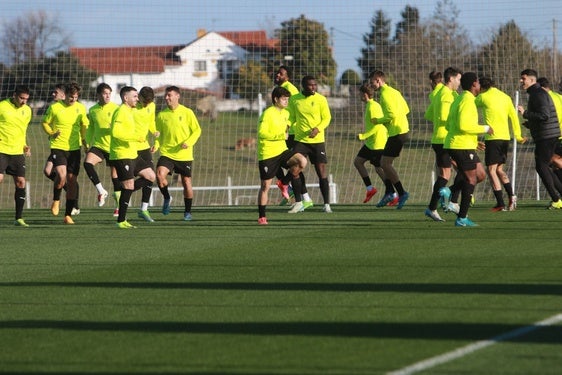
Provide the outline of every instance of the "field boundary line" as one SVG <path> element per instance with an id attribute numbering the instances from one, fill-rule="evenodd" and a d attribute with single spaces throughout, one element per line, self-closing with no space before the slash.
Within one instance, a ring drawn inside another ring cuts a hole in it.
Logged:
<path id="1" fill-rule="evenodd" d="M 465 356 L 479 350 L 493 345 L 497 343 L 525 335 L 542 328 L 554 325 L 562 321 L 562 313 L 561 313 L 524 327 L 519 328 L 486 340 L 481 340 L 446 353 L 420 361 L 409 366 L 387 373 L 387 375 L 407 375 L 412 374 L 429 369 Z"/>

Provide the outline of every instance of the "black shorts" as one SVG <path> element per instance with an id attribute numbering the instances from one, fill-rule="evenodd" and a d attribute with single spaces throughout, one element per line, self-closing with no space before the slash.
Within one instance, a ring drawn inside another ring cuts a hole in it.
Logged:
<path id="1" fill-rule="evenodd" d="M 139 172 L 150 167 L 149 163 L 139 157 L 135 159 L 127 159 L 111 160 L 109 165 L 113 166 L 116 170 L 119 181 L 124 181 L 128 180 L 133 179 L 138 176 Z"/>
<path id="2" fill-rule="evenodd" d="M 448 149 L 444 149 L 443 144 L 432 144 L 432 149 L 433 149 L 435 153 L 436 163 L 437 167 L 442 168 L 451 168 L 452 166 L 450 154 Z"/>
<path id="3" fill-rule="evenodd" d="M 490 165 L 496 164 L 500 165 L 505 163 L 507 159 L 507 155 L 509 146 L 509 140 L 486 140 L 485 143 L 485 163 L 488 167 Z"/>
<path id="4" fill-rule="evenodd" d="M 166 167 L 169 171 L 169 176 L 173 173 L 177 173 L 184 177 L 192 177 L 192 165 L 193 161 L 177 161 L 169 158 L 165 156 L 161 156 L 158 161 L 157 168 L 161 166 Z"/>
<path id="5" fill-rule="evenodd" d="M 373 166 L 377 167 L 381 167 L 381 160 L 383 152 L 383 150 L 382 149 L 374 150 L 368 148 L 367 146 L 363 145 L 361 149 L 359 151 L 357 155 L 357 157 L 359 157 L 368 160 Z"/>
<path id="6" fill-rule="evenodd" d="M 315 165 L 319 163 L 322 164 L 327 164 L 328 162 L 327 156 L 326 154 L 325 143 L 303 143 L 295 140 L 295 146 L 293 147 L 293 151 L 309 157 L 311 163 Z"/>
<path id="7" fill-rule="evenodd" d="M 67 169 L 67 173 L 73 174 L 77 176 L 80 170 L 81 155 L 81 151 L 79 148 L 78 150 L 66 151 L 58 149 L 51 149 L 50 157 L 49 157 L 55 167 L 64 165 Z"/>
<path id="8" fill-rule="evenodd" d="M 408 133 L 403 133 L 405 134 L 400 134 L 395 136 L 389 137 L 387 141 L 383 152 L 383 156 L 392 157 L 398 157 L 405 143 L 408 139 Z"/>
<path id="9" fill-rule="evenodd" d="M 151 168 L 155 169 L 154 168 L 154 165 L 152 155 L 152 154 L 149 147 L 149 149 L 142 150 L 138 150 L 138 156 L 150 164 Z"/>
<path id="10" fill-rule="evenodd" d="M 100 149 L 96 147 L 91 147 L 88 151 L 88 153 L 91 153 L 97 156 L 101 159 L 106 161 L 106 165 L 109 165 L 109 153 Z"/>
<path id="11" fill-rule="evenodd" d="M 23 154 L 15 155 L 11 155 L 0 153 L 0 174 L 7 174 L 12 176 L 21 177 L 25 177 L 26 168 L 25 167 L 25 157 Z"/>
<path id="12" fill-rule="evenodd" d="M 461 150 L 449 149 L 449 153 L 451 157 L 456 163 L 459 170 L 464 171 L 468 171 L 477 169 L 477 164 L 480 163 L 480 160 L 476 151 L 477 150 Z"/>
<path id="13" fill-rule="evenodd" d="M 268 159 L 262 160 L 258 162 L 259 171 L 261 180 L 267 180 L 271 179 L 276 176 L 277 172 L 281 168 L 289 169 L 287 163 L 289 159 L 295 155 L 295 152 L 291 150 L 285 150 L 282 154 Z"/>

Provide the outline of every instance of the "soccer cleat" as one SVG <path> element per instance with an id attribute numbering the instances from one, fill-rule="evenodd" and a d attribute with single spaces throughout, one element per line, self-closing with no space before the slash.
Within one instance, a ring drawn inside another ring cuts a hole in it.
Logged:
<path id="1" fill-rule="evenodd" d="M 298 213 L 304 211 L 304 206 L 303 202 L 296 202 L 291 208 L 291 209 L 287 212 L 291 214 Z"/>
<path id="2" fill-rule="evenodd" d="M 186 221 L 192 221 L 192 214 L 189 212 L 185 212 L 184 215 L 183 220 Z"/>
<path id="3" fill-rule="evenodd" d="M 277 180 L 277 185 L 280 190 L 282 195 L 285 199 L 289 200 L 290 198 L 288 190 L 289 189 L 289 185 L 287 185 L 283 184 L 281 180 Z"/>
<path id="4" fill-rule="evenodd" d="M 71 212 L 71 216 L 76 216 L 80 214 L 81 212 L 82 211 L 78 208 L 74 207 Z"/>
<path id="5" fill-rule="evenodd" d="M 509 200 L 508 210 L 511 211 L 512 211 L 516 210 L 517 204 L 517 196 L 514 195 L 510 197 Z"/>
<path id="6" fill-rule="evenodd" d="M 14 221 L 14 223 L 15 226 L 25 227 L 29 227 L 30 226 L 26 223 L 25 222 L 23 218 L 21 218 Z"/>
<path id="7" fill-rule="evenodd" d="M 363 203 L 366 203 L 370 201 L 373 196 L 377 193 L 377 189 L 375 188 L 370 189 L 372 190 L 367 190 L 365 199 L 364 199 Z"/>
<path id="8" fill-rule="evenodd" d="M 314 205 L 312 200 L 308 200 L 310 201 L 302 201 L 303 207 L 301 211 L 303 211 L 311 207 L 313 207 L 313 205 Z"/>
<path id="9" fill-rule="evenodd" d="M 440 222 L 444 222 L 445 220 L 441 218 L 437 211 L 435 210 L 431 211 L 428 207 L 425 211 L 425 215 L 435 221 Z"/>
<path id="10" fill-rule="evenodd" d="M 289 204 L 290 202 L 294 200 L 294 192 L 291 186 L 289 184 L 289 199 L 283 198 L 280 203 L 279 205 L 281 206 L 285 206 Z"/>
<path id="11" fill-rule="evenodd" d="M 60 200 L 54 200 L 52 203 L 51 207 L 51 211 L 54 216 L 58 216 L 60 208 Z"/>
<path id="12" fill-rule="evenodd" d="M 499 212 L 506 211 L 508 210 L 504 207 L 506 206 L 504 206 L 497 205 L 492 208 L 491 209 L 492 212 Z"/>
<path id="13" fill-rule="evenodd" d="M 409 193 L 408 192 L 404 192 L 399 198 L 399 200 L 396 208 L 399 209 L 401 209 L 405 204 L 409 197 Z"/>
<path id="14" fill-rule="evenodd" d="M 119 215 L 119 208 L 115 208 L 113 212 L 113 217 L 118 217 Z"/>
<path id="15" fill-rule="evenodd" d="M 142 211 L 138 211 L 137 216 L 140 218 L 144 219 L 145 221 L 151 223 L 155 221 L 152 219 L 148 210 L 140 210 Z"/>
<path id="16" fill-rule="evenodd" d="M 394 193 L 394 197 L 390 203 L 388 203 L 388 206 L 396 206 L 399 202 L 399 197 L 397 193 Z"/>
<path id="17" fill-rule="evenodd" d="M 440 205 L 443 210 L 445 210 L 450 200 L 451 194 L 450 188 L 446 187 L 443 187 L 439 189 L 439 197 L 440 195 L 439 201 Z"/>
<path id="18" fill-rule="evenodd" d="M 562 201 L 560 198 L 559 200 L 555 202 L 551 202 L 551 205 L 547 208 L 550 209 L 562 209 Z"/>
<path id="19" fill-rule="evenodd" d="M 137 227 L 131 224 L 126 221 L 122 221 L 124 222 L 117 222 L 116 225 L 118 228 L 123 229 L 130 229 L 135 228 Z"/>
<path id="20" fill-rule="evenodd" d="M 328 213 L 333 213 L 333 212 L 329 204 L 324 204 L 323 211 L 323 212 Z"/>
<path id="21" fill-rule="evenodd" d="M 258 220 L 258 224 L 261 225 L 268 225 L 268 222 L 266 217 L 260 217 Z"/>
<path id="22" fill-rule="evenodd" d="M 75 224 L 75 223 L 72 218 L 72 217 L 68 215 L 66 217 L 65 215 L 63 222 L 65 223 L 63 224 L 71 225 Z"/>
<path id="23" fill-rule="evenodd" d="M 457 218 L 455 222 L 455 226 L 460 227 L 475 227 L 479 225 L 473 222 L 467 217 L 465 218 Z"/>
<path id="24" fill-rule="evenodd" d="M 460 207 L 458 203 L 453 202 L 449 202 L 446 208 L 445 207 L 445 212 L 451 212 L 457 214 L 460 212 Z"/>
<path id="25" fill-rule="evenodd" d="M 97 199 L 98 207 L 101 207 L 105 205 L 106 201 L 106 199 L 109 195 L 109 193 L 108 192 L 104 190 L 104 191 L 98 194 Z"/>
<path id="26" fill-rule="evenodd" d="M 376 207 L 383 207 L 389 205 L 396 197 L 396 199 L 398 198 L 395 192 L 391 194 L 385 194 L 382 198 L 376 205 Z"/>
<path id="27" fill-rule="evenodd" d="M 163 215 L 167 215 L 170 214 L 171 210 L 171 203 L 172 199 L 171 197 L 168 199 L 164 199 L 162 209 L 162 213 Z"/>

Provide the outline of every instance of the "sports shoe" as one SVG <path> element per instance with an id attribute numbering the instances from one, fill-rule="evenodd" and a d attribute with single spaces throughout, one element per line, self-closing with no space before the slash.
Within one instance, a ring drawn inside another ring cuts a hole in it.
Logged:
<path id="1" fill-rule="evenodd" d="M 510 197 L 509 200 L 508 210 L 511 211 L 512 211 L 516 210 L 517 204 L 517 196 L 514 195 Z"/>
<path id="2" fill-rule="evenodd" d="M 152 219 L 148 210 L 140 210 L 142 211 L 138 211 L 137 216 L 140 218 L 144 219 L 145 221 L 151 223 L 155 221 Z"/>
<path id="3" fill-rule="evenodd" d="M 313 201 L 311 200 L 307 201 L 302 201 L 303 206 L 302 211 L 303 211 L 314 206 Z"/>
<path id="4" fill-rule="evenodd" d="M 105 190 L 98 194 L 97 199 L 98 207 L 101 207 L 105 205 L 106 201 L 106 199 L 109 195 L 109 193 Z"/>
<path id="5" fill-rule="evenodd" d="M 60 200 L 53 200 L 51 207 L 51 211 L 54 216 L 58 216 L 60 208 Z"/>
<path id="6" fill-rule="evenodd" d="M 115 208 L 113 212 L 113 217 L 118 217 L 119 215 L 119 208 Z"/>
<path id="7" fill-rule="evenodd" d="M 26 223 L 25 222 L 23 218 L 21 218 L 14 221 L 14 223 L 15 226 L 25 227 L 29 227 L 30 226 Z"/>
<path id="8" fill-rule="evenodd" d="M 164 199 L 162 209 L 162 213 L 163 215 L 167 215 L 170 214 L 171 210 L 171 203 L 172 199 L 171 197 L 168 199 Z"/>
<path id="9" fill-rule="evenodd" d="M 439 189 L 439 197 L 440 195 L 439 202 L 441 207 L 444 211 L 447 206 L 450 200 L 451 194 L 450 188 L 445 186 Z"/>
<path id="10" fill-rule="evenodd" d="M 492 212 L 499 212 L 506 211 L 508 210 L 504 207 L 506 206 L 504 206 L 497 205 L 492 208 L 491 209 Z"/>
<path id="11" fill-rule="evenodd" d="M 266 217 L 260 217 L 258 220 L 258 224 L 261 225 L 268 225 L 268 222 Z"/>
<path id="12" fill-rule="evenodd" d="M 399 197 L 397 193 L 394 193 L 394 197 L 390 203 L 388 203 L 388 206 L 396 206 L 399 202 Z"/>
<path id="13" fill-rule="evenodd" d="M 458 203 L 453 202 L 449 202 L 446 208 L 445 207 L 445 212 L 451 212 L 457 214 L 460 212 L 460 207 Z"/>
<path id="14" fill-rule="evenodd" d="M 365 199 L 364 199 L 363 203 L 366 203 L 370 201 L 373 196 L 377 193 L 377 189 L 375 188 L 370 189 L 372 190 L 367 190 Z"/>
<path id="15" fill-rule="evenodd" d="M 117 222 L 116 225 L 118 228 L 123 229 L 130 229 L 135 228 L 137 227 L 131 224 L 126 221 L 122 221 L 124 222 Z"/>
<path id="16" fill-rule="evenodd" d="M 396 208 L 399 209 L 401 209 L 405 204 L 409 197 L 409 193 L 408 192 L 404 192 L 399 198 L 399 200 Z"/>
<path id="17" fill-rule="evenodd" d="M 304 211 L 304 205 L 302 201 L 300 202 L 296 202 L 291 208 L 291 209 L 287 212 L 291 214 L 298 213 Z"/>
<path id="18" fill-rule="evenodd" d="M 289 200 L 290 198 L 288 190 L 289 186 L 290 185 L 286 185 L 280 180 L 278 180 L 277 183 L 278 188 L 279 188 L 282 195 L 285 199 Z"/>
<path id="19" fill-rule="evenodd" d="M 435 210 L 431 211 L 428 207 L 425 211 L 425 215 L 435 221 L 440 222 L 444 222 L 445 220 L 441 218 L 437 211 Z"/>
<path id="20" fill-rule="evenodd" d="M 395 198 L 398 199 L 398 197 L 396 193 L 391 193 L 393 194 L 385 194 L 382 198 L 376 205 L 376 207 L 383 207 L 389 205 Z"/>
<path id="21" fill-rule="evenodd" d="M 192 214 L 189 212 L 185 212 L 184 215 L 183 220 L 186 221 L 192 221 Z"/>
<path id="22" fill-rule="evenodd" d="M 76 216 L 80 214 L 81 212 L 82 211 L 78 208 L 74 207 L 71 212 L 71 216 Z"/>
<path id="23" fill-rule="evenodd" d="M 455 226 L 460 227 L 474 227 L 479 225 L 473 222 L 467 217 L 465 218 L 457 218 L 455 222 Z"/>
<path id="24" fill-rule="evenodd" d="M 323 212 L 328 213 L 333 213 L 333 212 L 329 204 L 324 204 L 323 211 Z"/>
<path id="25" fill-rule="evenodd" d="M 75 224 L 75 223 L 72 218 L 72 217 L 68 215 L 66 217 L 65 215 L 63 222 L 65 223 L 63 224 L 71 225 Z"/>
<path id="26" fill-rule="evenodd" d="M 562 209 L 562 200 L 560 199 L 556 202 L 551 202 L 551 205 L 547 208 L 550 209 Z"/>

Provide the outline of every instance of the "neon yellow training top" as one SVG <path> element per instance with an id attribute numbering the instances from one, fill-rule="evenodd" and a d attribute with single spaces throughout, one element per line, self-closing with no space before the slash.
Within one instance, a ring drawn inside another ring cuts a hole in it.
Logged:
<path id="1" fill-rule="evenodd" d="M 389 86 L 386 83 L 380 87 L 380 103 L 383 112 L 383 116 L 376 119 L 376 122 L 384 124 L 387 128 L 389 137 L 395 136 L 401 134 L 409 133 L 409 123 L 406 115 L 409 113 L 409 108 L 407 103 L 399 91 Z"/>
<path id="2" fill-rule="evenodd" d="M 258 141 L 257 152 L 258 160 L 266 160 L 277 156 L 284 152 L 287 148 L 285 140 L 285 132 L 289 122 L 289 113 L 286 109 L 277 107 L 272 105 L 263 112 L 259 119 L 257 131 L 258 135 Z"/>
<path id="3" fill-rule="evenodd" d="M 424 118 L 429 121 L 434 121 L 434 115 L 435 99 L 439 92 L 442 88 L 445 85 L 441 82 L 439 82 L 428 96 L 430 104 L 429 105 L 426 110 L 424 114 Z"/>
<path id="4" fill-rule="evenodd" d="M 24 148 L 26 145 L 26 136 L 27 128 L 32 117 L 32 112 L 30 107 L 26 104 L 19 107 L 15 106 L 11 99 L 5 99 L 0 102 L 0 153 L 11 155 L 19 155 L 24 154 Z"/>
<path id="5" fill-rule="evenodd" d="M 447 128 L 448 132 L 444 144 L 444 149 L 469 150 L 476 150 L 478 142 L 478 134 L 485 133 L 486 129 L 484 125 L 478 125 L 478 112 L 475 103 L 475 96 L 469 91 L 465 91 L 457 97 L 451 106 L 447 123 Z"/>
<path id="6" fill-rule="evenodd" d="M 181 104 L 173 110 L 168 107 L 157 114 L 156 121 L 156 130 L 161 133 L 155 141 L 154 149 L 160 149 L 160 155 L 165 156 L 176 161 L 190 161 L 194 160 L 193 149 L 201 134 L 201 128 L 197 119 L 193 111 Z M 187 145 L 187 148 L 182 148 L 183 143 Z"/>
<path id="7" fill-rule="evenodd" d="M 382 107 L 372 98 L 366 102 L 365 107 L 364 122 L 365 132 L 359 135 L 359 139 L 364 140 L 366 147 L 372 150 L 381 150 L 385 147 L 388 136 L 388 132 L 386 128 L 383 124 L 373 124 L 372 119 L 375 118 L 379 118 L 383 116 Z"/>
<path id="8" fill-rule="evenodd" d="M 520 122 L 517 112 L 511 98 L 506 94 L 500 90 L 494 87 L 490 87 L 487 91 L 481 93 L 476 97 L 475 102 L 476 106 L 482 109 L 483 119 L 485 123 L 493 128 L 494 132 L 492 135 L 486 134 L 484 140 L 511 140 L 509 125 L 510 121 L 516 141 L 522 142 Z"/>
<path id="9" fill-rule="evenodd" d="M 145 108 L 139 101 L 134 112 L 133 111 L 136 124 L 136 131 L 140 138 L 144 137 L 145 141 L 137 143 L 137 149 L 138 151 L 149 149 L 151 146 L 149 142 L 149 136 L 155 133 L 156 129 L 155 125 L 156 107 L 154 102 L 149 103 Z"/>
<path id="10" fill-rule="evenodd" d="M 50 148 L 66 151 L 72 151 L 80 149 L 82 139 L 85 139 L 87 129 L 89 125 L 89 120 L 87 116 L 85 106 L 79 102 L 75 102 L 71 105 L 67 105 L 63 99 L 50 105 L 44 115 L 42 124 L 46 133 L 51 136 L 60 130 L 60 134 L 56 138 L 50 137 Z"/>
<path id="11" fill-rule="evenodd" d="M 124 103 L 115 111 L 112 121 L 111 128 L 110 155 L 110 160 L 136 159 L 138 155 L 136 146 L 136 142 L 142 141 L 142 138 L 137 135 L 135 131 L 135 122 L 133 112 L 135 110 Z"/>
<path id="12" fill-rule="evenodd" d="M 325 142 L 325 129 L 330 125 L 331 115 L 326 97 L 318 93 L 308 96 L 299 93 L 290 97 L 288 109 L 290 114 L 289 119 L 294 128 L 295 140 L 304 143 L 313 144 Z M 313 138 L 309 137 L 310 132 L 313 128 L 317 128 L 320 132 Z"/>
<path id="13" fill-rule="evenodd" d="M 90 147 L 95 147 L 108 153 L 110 149 L 111 131 L 111 123 L 115 112 L 119 107 L 116 103 L 110 102 L 101 106 L 99 102 L 91 107 L 88 115 L 90 122 L 86 137 L 87 142 Z"/>

